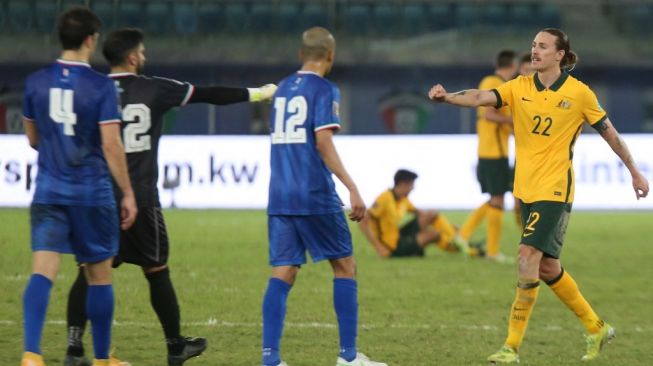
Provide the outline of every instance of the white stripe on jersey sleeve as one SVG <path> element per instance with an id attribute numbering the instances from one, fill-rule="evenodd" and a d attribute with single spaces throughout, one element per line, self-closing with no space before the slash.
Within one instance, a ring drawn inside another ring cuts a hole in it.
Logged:
<path id="1" fill-rule="evenodd" d="M 186 95 L 182 101 L 180 105 L 181 106 L 185 106 L 191 98 L 194 91 L 194 87 L 192 84 L 188 83 L 189 89 L 188 87 L 188 91 Z"/>
<path id="2" fill-rule="evenodd" d="M 340 124 L 336 123 L 332 123 L 332 124 L 323 125 L 315 128 L 314 131 L 315 132 L 326 129 L 334 129 L 338 130 L 341 128 Z"/>

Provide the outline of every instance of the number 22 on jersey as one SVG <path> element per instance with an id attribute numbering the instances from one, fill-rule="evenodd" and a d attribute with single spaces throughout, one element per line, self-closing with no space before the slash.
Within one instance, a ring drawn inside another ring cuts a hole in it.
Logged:
<path id="1" fill-rule="evenodd" d="M 274 102 L 275 116 L 272 136 L 272 144 L 288 144 L 307 143 L 306 127 L 301 127 L 306 122 L 308 106 L 306 100 L 303 96 L 294 96 L 288 103 L 286 97 L 277 97 Z M 288 112 L 288 118 L 285 117 Z"/>

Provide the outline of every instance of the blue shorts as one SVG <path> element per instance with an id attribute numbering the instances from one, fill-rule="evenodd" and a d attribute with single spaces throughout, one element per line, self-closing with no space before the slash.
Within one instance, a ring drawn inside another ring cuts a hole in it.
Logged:
<path id="1" fill-rule="evenodd" d="M 43 250 L 64 253 L 74 253 L 78 262 L 85 263 L 96 263 L 115 256 L 118 252 L 120 230 L 118 220 L 118 214 L 115 205 L 95 206 L 76 206 L 41 204 L 31 204 L 31 242 L 33 251 Z"/>
<path id="2" fill-rule="evenodd" d="M 269 255 L 269 262 L 271 266 L 301 265 L 306 263 L 306 251 L 308 250 L 314 263 L 325 259 L 336 259 L 348 257 L 353 254 L 351 235 L 343 212 L 331 214 L 298 216 L 284 215 L 270 215 L 268 219 Z"/>

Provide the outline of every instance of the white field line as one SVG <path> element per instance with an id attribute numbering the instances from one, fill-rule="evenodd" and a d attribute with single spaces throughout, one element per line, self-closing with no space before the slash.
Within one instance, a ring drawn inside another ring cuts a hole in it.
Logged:
<path id="1" fill-rule="evenodd" d="M 471 324 L 392 324 L 375 324 L 361 324 L 360 329 L 376 329 L 381 328 L 402 329 L 433 330 L 458 329 L 476 331 L 487 331 L 492 332 L 505 330 L 501 327 L 493 325 Z M 224 328 L 261 328 L 263 323 L 253 322 L 232 322 L 212 318 L 203 321 L 182 322 L 182 326 L 209 327 Z M 337 324 L 333 323 L 308 322 L 304 323 L 285 322 L 285 326 L 295 328 L 308 328 L 331 329 L 337 328 Z M 146 327 L 157 328 L 161 326 L 158 322 L 149 322 L 127 321 L 114 320 L 113 325 L 117 327 Z M 557 332 L 565 330 L 564 326 L 556 325 L 547 325 L 539 330 L 550 332 Z M 638 333 L 653 333 L 653 328 L 645 328 L 637 326 L 626 330 Z M 23 322 L 12 320 L 0 320 L 0 326 L 17 326 Z M 66 325 L 66 320 L 49 320 L 45 323 L 55 325 Z"/>

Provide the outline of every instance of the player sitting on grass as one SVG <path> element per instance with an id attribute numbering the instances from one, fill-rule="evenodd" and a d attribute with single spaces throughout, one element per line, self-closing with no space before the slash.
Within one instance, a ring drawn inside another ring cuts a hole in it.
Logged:
<path id="1" fill-rule="evenodd" d="M 384 192 L 378 196 L 372 208 L 368 209 L 364 219 L 360 223 L 361 230 L 381 257 L 392 257 L 423 256 L 426 246 L 433 243 L 441 249 L 450 252 L 461 252 L 465 254 L 478 255 L 483 253 L 477 248 L 469 248 L 464 240 L 459 239 L 456 227 L 443 215 L 436 211 L 429 211 L 417 210 L 408 198 L 408 196 L 414 188 L 414 183 L 418 176 L 415 172 L 401 169 L 394 174 L 394 187 Z"/>

